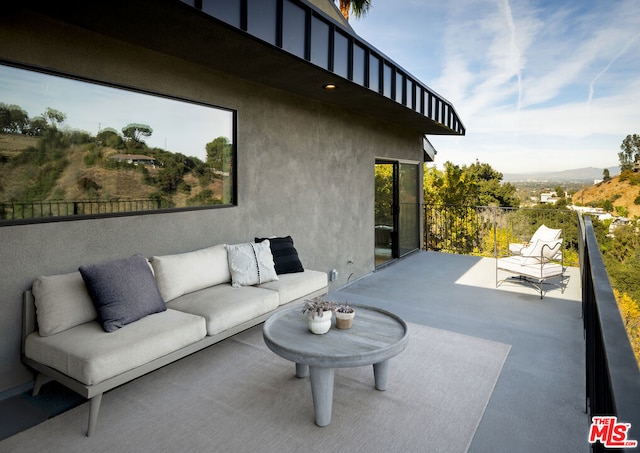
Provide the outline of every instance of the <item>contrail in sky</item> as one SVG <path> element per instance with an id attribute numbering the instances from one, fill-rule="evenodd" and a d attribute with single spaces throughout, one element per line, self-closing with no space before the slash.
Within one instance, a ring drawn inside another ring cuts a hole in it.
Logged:
<path id="1" fill-rule="evenodd" d="M 517 109 L 520 110 L 521 103 L 522 87 L 521 60 L 521 54 L 516 41 L 516 27 L 514 22 L 509 0 L 504 0 L 505 13 L 510 34 L 510 43 L 511 57 L 515 56 L 515 70 L 518 82 L 518 98 Z"/>
<path id="2" fill-rule="evenodd" d="M 640 37 L 640 33 L 638 33 L 629 40 L 626 44 L 613 58 L 601 72 L 597 74 L 595 78 L 591 81 L 589 91 L 588 104 L 589 106 L 593 98 L 594 90 L 594 86 L 598 79 L 623 55 L 632 44 L 636 40 Z"/>

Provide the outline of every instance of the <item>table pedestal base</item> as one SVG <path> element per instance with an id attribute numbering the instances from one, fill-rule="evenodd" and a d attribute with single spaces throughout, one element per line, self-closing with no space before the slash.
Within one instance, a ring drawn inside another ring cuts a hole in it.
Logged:
<path id="1" fill-rule="evenodd" d="M 306 365 L 296 363 L 296 376 L 299 378 L 310 376 L 310 379 L 316 424 L 321 427 L 328 426 L 331 422 L 334 379 L 334 368 L 326 368 Z M 378 391 L 383 391 L 387 389 L 388 381 L 389 359 L 379 363 L 373 364 L 375 387 Z"/>

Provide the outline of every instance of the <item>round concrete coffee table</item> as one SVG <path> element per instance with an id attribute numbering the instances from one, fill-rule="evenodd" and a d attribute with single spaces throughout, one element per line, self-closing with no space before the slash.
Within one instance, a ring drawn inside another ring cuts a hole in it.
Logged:
<path id="1" fill-rule="evenodd" d="M 315 335 L 308 330 L 307 318 L 302 312 L 302 306 L 298 305 L 283 310 L 270 317 L 263 325 L 263 336 L 266 344 L 275 354 L 296 363 L 296 376 L 301 378 L 310 375 L 311 386 L 316 424 L 320 426 L 330 425 L 332 408 L 334 377 L 334 368 L 373 365 L 375 388 L 382 391 L 387 389 L 388 380 L 389 360 L 404 350 L 408 341 L 408 331 L 406 323 L 396 315 L 380 309 L 372 307 L 352 305 L 357 310 L 352 329 L 340 330 L 335 327 L 335 318 L 330 331 L 322 335 Z"/>

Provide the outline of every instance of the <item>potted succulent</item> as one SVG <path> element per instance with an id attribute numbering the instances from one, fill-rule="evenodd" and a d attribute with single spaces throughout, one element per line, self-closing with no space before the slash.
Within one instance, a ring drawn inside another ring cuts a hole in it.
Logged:
<path id="1" fill-rule="evenodd" d="M 335 305 L 333 302 L 326 300 L 324 295 L 322 295 L 305 301 L 302 312 L 308 316 L 308 323 L 310 331 L 315 334 L 323 334 L 329 331 L 331 324 L 332 316 Z"/>
<path id="2" fill-rule="evenodd" d="M 335 310 L 336 320 L 336 327 L 339 329 L 350 329 L 355 315 L 355 309 L 349 305 L 346 301 L 345 303 L 338 305 Z"/>

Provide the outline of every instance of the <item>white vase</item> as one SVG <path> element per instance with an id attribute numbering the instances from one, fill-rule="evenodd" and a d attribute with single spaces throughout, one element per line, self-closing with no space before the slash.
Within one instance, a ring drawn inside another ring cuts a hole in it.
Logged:
<path id="1" fill-rule="evenodd" d="M 308 317 L 308 321 L 309 329 L 312 333 L 317 334 L 323 334 L 329 331 L 331 327 L 332 315 L 332 310 L 328 310 L 324 311 L 322 316 L 316 315 L 318 314 L 313 314 Z"/>

